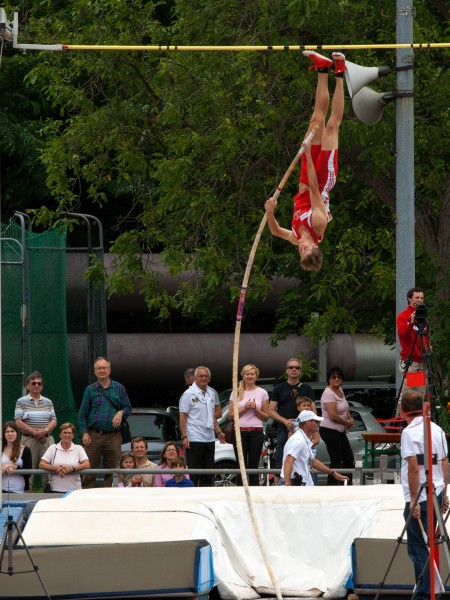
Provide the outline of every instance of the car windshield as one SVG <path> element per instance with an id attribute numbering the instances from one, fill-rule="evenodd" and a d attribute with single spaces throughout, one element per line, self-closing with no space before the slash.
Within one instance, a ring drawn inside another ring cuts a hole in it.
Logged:
<path id="1" fill-rule="evenodd" d="M 131 414 L 128 418 L 132 437 L 143 437 L 148 440 L 177 440 L 176 424 L 167 414 Z"/>
<path id="2" fill-rule="evenodd" d="M 362 417 L 360 413 L 356 412 L 357 411 L 350 410 L 350 414 L 352 419 L 356 422 L 355 423 L 354 427 L 350 430 L 353 432 L 358 431 L 365 431 L 368 429 L 367 428 Z"/>

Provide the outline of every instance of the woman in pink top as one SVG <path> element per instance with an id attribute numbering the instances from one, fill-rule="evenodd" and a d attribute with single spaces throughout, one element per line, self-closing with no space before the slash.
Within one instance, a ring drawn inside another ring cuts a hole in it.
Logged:
<path id="1" fill-rule="evenodd" d="M 319 430 L 320 436 L 323 440 L 327 448 L 330 459 L 330 469 L 350 468 L 354 468 L 354 459 L 353 452 L 346 434 L 348 429 L 354 427 L 355 423 L 350 414 L 349 410 L 349 406 L 341 386 L 343 379 L 343 372 L 340 367 L 334 366 L 327 372 L 327 377 L 328 385 L 324 391 L 321 398 L 322 419 Z M 339 483 L 334 477 L 328 476 L 328 485 L 339 485 Z M 349 482 L 351 485 L 351 476 L 349 476 Z"/>
<path id="2" fill-rule="evenodd" d="M 259 370 L 254 364 L 248 364 L 243 367 L 241 373 L 242 379 L 239 384 L 238 389 L 238 399 L 239 419 L 241 436 L 245 467 L 249 469 L 258 469 L 264 439 L 263 426 L 263 422 L 268 421 L 269 402 L 269 398 L 266 390 L 256 386 L 256 381 L 259 376 Z M 231 421 L 234 421 L 234 402 L 233 395 L 231 395 L 229 404 L 228 415 Z M 256 474 L 248 477 L 250 485 L 259 485 L 259 476 Z M 238 460 L 235 435 L 233 430 L 233 445 L 235 450 L 236 460 Z M 241 477 L 238 477 L 238 485 L 242 485 Z"/>

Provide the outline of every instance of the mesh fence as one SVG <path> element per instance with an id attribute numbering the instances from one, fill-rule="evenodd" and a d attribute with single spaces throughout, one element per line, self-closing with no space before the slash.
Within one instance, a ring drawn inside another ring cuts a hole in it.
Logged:
<path id="1" fill-rule="evenodd" d="M 51 229 L 43 233 L 36 233 L 25 230 L 15 223 L 2 225 L 2 274 L 1 289 L 2 297 L 3 421 L 13 418 L 16 399 L 22 395 L 26 377 L 33 369 L 42 372 L 45 385 L 43 394 L 53 400 L 59 424 L 65 421 L 75 422 L 77 413 L 71 386 L 69 368 L 66 317 L 66 233 L 58 229 Z"/>

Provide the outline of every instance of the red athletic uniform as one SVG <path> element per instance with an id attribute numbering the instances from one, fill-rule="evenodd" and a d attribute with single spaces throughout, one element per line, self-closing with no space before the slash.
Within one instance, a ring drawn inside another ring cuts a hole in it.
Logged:
<path id="1" fill-rule="evenodd" d="M 417 325 L 411 324 L 411 315 L 416 309 L 409 305 L 405 310 L 399 313 L 397 317 L 397 328 L 400 345 L 401 346 L 400 355 L 401 359 L 406 360 L 410 354 L 413 362 L 420 363 L 423 363 L 422 355 L 421 340 L 421 336 L 417 335 L 418 331 Z M 424 350 L 427 350 L 429 343 L 428 334 L 427 336 L 426 330 L 422 340 L 425 346 Z"/>
<path id="2" fill-rule="evenodd" d="M 320 145 L 311 145 L 311 154 L 318 180 L 319 190 L 323 199 L 326 210 L 328 223 L 332 218 L 329 206 L 329 192 L 335 185 L 338 173 L 338 149 L 328 150 L 322 150 Z M 299 193 L 294 196 L 294 209 L 292 223 L 292 230 L 296 238 L 300 239 L 299 227 L 304 226 L 311 234 L 315 243 L 321 242 L 323 238 L 316 235 L 312 227 L 311 222 L 312 211 L 309 191 L 305 191 Z M 301 166 L 300 181 L 308 186 L 307 165 L 306 157 L 303 153 Z"/>

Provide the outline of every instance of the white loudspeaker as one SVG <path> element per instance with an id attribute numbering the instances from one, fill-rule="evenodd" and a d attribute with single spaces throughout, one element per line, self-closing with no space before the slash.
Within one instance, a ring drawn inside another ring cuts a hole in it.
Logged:
<path id="1" fill-rule="evenodd" d="M 357 94 L 360 89 L 369 83 L 392 72 L 393 68 L 385 66 L 379 67 L 364 67 L 346 60 L 346 66 L 345 77 L 350 98 Z"/>
<path id="2" fill-rule="evenodd" d="M 378 93 L 368 87 L 364 87 L 353 96 L 352 103 L 353 110 L 358 118 L 365 124 L 370 125 L 377 123 L 381 118 L 383 110 L 386 104 L 396 99 L 395 94 L 391 92 L 385 93 Z"/>

